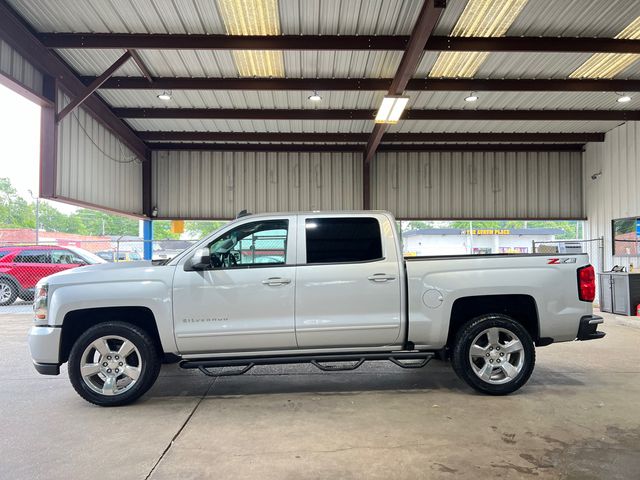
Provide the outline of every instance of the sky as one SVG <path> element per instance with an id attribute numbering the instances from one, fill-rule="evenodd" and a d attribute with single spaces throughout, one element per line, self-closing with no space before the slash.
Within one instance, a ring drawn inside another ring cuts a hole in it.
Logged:
<path id="1" fill-rule="evenodd" d="M 0 177 L 9 177 L 11 182 L 21 196 L 32 202 L 29 190 L 38 196 L 39 180 L 38 167 L 39 163 L 40 106 L 0 84 Z M 61 211 L 68 213 L 75 211 L 76 207 L 58 202 L 48 202 Z"/>

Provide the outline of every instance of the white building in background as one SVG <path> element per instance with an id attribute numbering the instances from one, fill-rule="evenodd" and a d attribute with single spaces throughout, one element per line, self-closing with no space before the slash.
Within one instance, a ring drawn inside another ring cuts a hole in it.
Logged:
<path id="1" fill-rule="evenodd" d="M 491 229 L 479 229 L 467 230 L 447 228 L 443 229 L 419 229 L 403 232 L 403 249 L 405 256 L 424 256 L 511 253 L 532 253 L 532 242 L 551 242 L 555 240 L 556 236 L 564 233 L 563 229 L 545 228 Z"/>

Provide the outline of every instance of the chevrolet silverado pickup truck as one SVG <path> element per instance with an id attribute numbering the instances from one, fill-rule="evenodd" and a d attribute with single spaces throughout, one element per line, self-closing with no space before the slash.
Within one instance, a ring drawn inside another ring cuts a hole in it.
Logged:
<path id="1" fill-rule="evenodd" d="M 56 376 L 65 361 L 72 386 L 86 401 L 103 406 L 125 405 L 137 399 L 154 384 L 163 361 L 179 361 L 182 368 L 196 368 L 209 375 L 241 375 L 256 365 L 310 363 L 323 370 L 351 370 L 370 360 L 389 360 L 403 368 L 421 368 L 434 356 L 451 360 L 455 373 L 472 388 L 494 396 L 514 392 L 527 382 L 535 365 L 535 348 L 558 342 L 603 338 L 597 327 L 603 320 L 591 312 L 596 289 L 594 271 L 585 254 L 555 254 L 418 257 L 404 258 L 395 220 L 388 212 L 368 211 L 364 212 L 320 212 L 247 215 L 233 221 L 161 266 L 145 262 L 92 265 L 56 274 L 39 281 L 34 300 L 34 323 L 29 332 L 29 348 L 37 372 Z"/>

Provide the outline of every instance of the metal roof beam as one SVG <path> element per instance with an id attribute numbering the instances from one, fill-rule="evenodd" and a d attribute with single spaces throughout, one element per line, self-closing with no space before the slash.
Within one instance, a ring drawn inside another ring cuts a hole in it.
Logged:
<path id="1" fill-rule="evenodd" d="M 103 74 L 98 77 L 82 91 L 78 92 L 76 97 L 59 112 L 56 116 L 56 122 L 59 122 L 63 119 L 76 108 L 79 106 L 90 96 L 109 78 L 133 56 L 127 50 L 123 55 L 110 66 Z"/>
<path id="2" fill-rule="evenodd" d="M 149 83 L 153 83 L 153 76 L 150 71 L 146 64 L 141 57 L 138 52 L 134 49 L 128 49 L 127 51 L 129 52 L 132 58 L 143 75 Z"/>
<path id="3" fill-rule="evenodd" d="M 377 50 L 384 51 L 405 50 L 409 40 L 409 36 L 321 35 L 242 36 L 187 34 L 133 34 L 111 33 L 41 33 L 37 36 L 47 48 L 84 49 L 178 49 L 201 50 L 336 50 Z M 474 51 L 507 52 L 629 53 L 640 53 L 640 40 L 604 38 L 548 37 L 451 37 L 435 36 L 428 39 L 424 48 L 430 51 Z"/>
<path id="4" fill-rule="evenodd" d="M 58 85 L 74 97 L 79 95 L 87 87 L 64 62 L 40 43 L 31 31 L 11 8 L 4 1 L 0 1 L 0 37 L 15 49 L 37 68 L 55 78 Z M 134 152 L 143 159 L 147 151 L 146 146 L 123 121 L 116 117 L 109 108 L 97 95 L 93 94 L 85 100 L 84 106 Z"/>
<path id="5" fill-rule="evenodd" d="M 358 152 L 363 153 L 365 146 L 361 144 L 335 144 L 331 145 L 305 144 L 266 144 L 252 143 L 236 144 L 214 143 L 149 143 L 149 147 L 154 150 L 205 151 L 231 151 L 254 152 Z M 581 152 L 585 148 L 583 143 L 551 144 L 538 143 L 534 144 L 391 144 L 381 143 L 378 148 L 378 152 L 470 152 L 477 151 L 500 152 L 557 151 L 568 151 Z"/>
<path id="6" fill-rule="evenodd" d="M 114 113 L 121 118 L 152 119 L 225 119 L 298 120 L 372 120 L 377 110 L 357 109 L 226 109 L 204 108 L 113 108 Z M 411 109 L 404 112 L 403 119 L 410 120 L 541 120 L 545 121 L 564 120 L 626 121 L 640 120 L 640 110 L 614 110 L 517 110 L 433 109 Z"/>
<path id="7" fill-rule="evenodd" d="M 367 143 L 370 137 L 370 133 L 309 133 L 231 132 L 189 131 L 137 131 L 138 136 L 146 141 L 175 142 L 239 142 L 243 143 L 258 142 L 299 142 L 322 143 Z M 460 132 L 426 132 L 424 133 L 390 133 L 384 136 L 385 142 L 405 142 L 409 143 L 442 142 L 559 142 L 573 143 L 603 142 L 606 134 L 598 132 L 588 132 L 584 133 L 576 132 L 517 133 L 511 132 L 494 133 Z"/>
<path id="8" fill-rule="evenodd" d="M 425 0 L 412 31 L 409 41 L 388 91 L 388 95 L 402 95 L 409 82 L 414 75 L 422 57 L 425 46 L 446 5 L 445 0 Z M 364 156 L 364 162 L 365 166 L 371 161 L 382 138 L 388 126 L 384 124 L 375 124 L 367 144 Z M 365 193 L 365 208 L 368 208 L 369 196 Z"/>
<path id="9" fill-rule="evenodd" d="M 296 78 L 257 78 L 153 77 L 153 85 L 144 77 L 111 77 L 100 87 L 104 89 L 212 90 L 300 91 L 388 91 L 393 79 L 381 79 L 365 78 L 361 79 L 335 78 L 300 79 Z M 412 91 L 542 91 L 611 92 L 640 92 L 640 80 L 596 79 L 425 79 L 415 78 L 408 81 L 405 90 Z M 96 77 L 83 77 L 84 83 L 90 83 Z"/>

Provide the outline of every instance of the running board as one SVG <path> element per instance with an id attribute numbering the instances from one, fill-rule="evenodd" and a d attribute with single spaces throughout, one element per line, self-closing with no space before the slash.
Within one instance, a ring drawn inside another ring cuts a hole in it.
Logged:
<path id="1" fill-rule="evenodd" d="M 242 358 L 238 357 L 186 360 L 181 362 L 180 367 L 186 369 L 198 369 L 207 376 L 233 376 L 242 375 L 258 365 L 273 365 L 309 363 L 323 371 L 342 371 L 355 370 L 367 361 L 390 361 L 401 368 L 410 369 L 423 368 L 434 356 L 434 352 L 405 351 L 381 353 L 379 352 L 365 353 L 327 354 L 301 355 Z M 233 371 L 211 372 L 208 368 L 222 368 L 225 367 L 238 367 Z M 345 363 L 350 362 L 346 365 L 330 365 L 334 363 Z"/>

